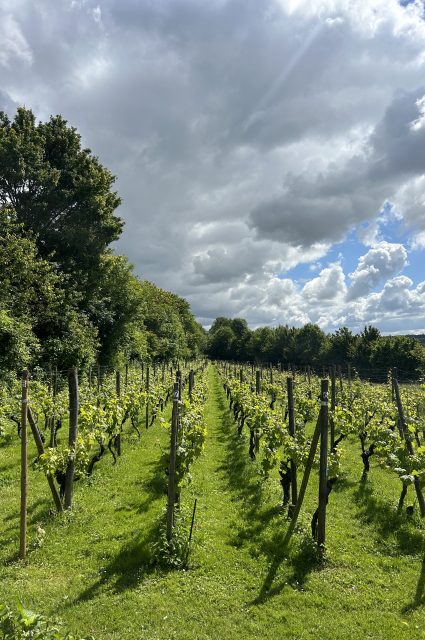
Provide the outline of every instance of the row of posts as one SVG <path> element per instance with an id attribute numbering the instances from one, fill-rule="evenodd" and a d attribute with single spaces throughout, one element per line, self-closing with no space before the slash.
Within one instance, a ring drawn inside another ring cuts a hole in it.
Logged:
<path id="1" fill-rule="evenodd" d="M 28 490 L 28 423 L 29 423 L 36 445 L 39 457 L 45 452 L 42 438 L 29 405 L 29 370 L 23 370 L 21 380 L 21 474 L 20 525 L 20 558 L 25 559 L 27 551 L 27 512 Z M 78 372 L 76 368 L 72 368 L 67 371 L 69 398 L 69 427 L 68 444 L 70 449 L 74 449 L 78 433 L 79 393 L 78 380 Z M 68 462 L 66 472 L 64 504 L 63 506 L 52 475 L 47 475 L 47 479 L 57 511 L 61 512 L 72 507 L 73 497 L 73 487 L 75 471 L 75 459 L 72 455 Z M 150 410 L 149 396 L 150 384 L 150 371 L 148 365 L 144 377 L 146 395 L 146 403 L 145 426 L 149 428 Z M 121 373 L 116 370 L 116 394 L 118 398 L 121 394 Z M 194 373 L 192 369 L 189 374 L 189 397 L 191 397 L 194 384 Z M 117 436 L 115 443 L 118 457 L 122 452 L 120 431 Z M 178 421 L 178 412 L 173 401 L 174 429 Z M 57 390 L 57 375 L 56 371 L 53 380 L 53 394 L 55 397 Z M 51 429 L 50 446 L 55 446 L 54 429 L 54 424 Z M 181 374 L 178 369 L 177 377 L 179 388 L 179 396 L 181 399 Z M 128 366 L 125 367 L 125 387 L 128 383 Z M 98 369 L 97 383 L 99 390 L 101 382 L 101 375 Z M 165 381 L 165 367 L 163 366 L 162 380 Z M 89 370 L 89 384 L 92 384 L 91 370 Z M 178 441 L 172 437 L 172 441 Z"/>

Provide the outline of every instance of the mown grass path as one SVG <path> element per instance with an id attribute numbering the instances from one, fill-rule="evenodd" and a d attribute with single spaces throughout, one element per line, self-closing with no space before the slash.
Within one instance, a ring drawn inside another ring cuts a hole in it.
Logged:
<path id="1" fill-rule="evenodd" d="M 182 492 L 183 509 L 190 511 L 195 494 L 198 500 L 194 547 L 188 571 L 163 572 L 150 566 L 152 547 L 158 532 L 158 519 L 165 502 L 168 432 L 158 425 L 142 433 L 141 442 L 127 433 L 123 445 L 124 455 L 113 468 L 110 459 L 102 460 L 91 481 L 76 487 L 74 515 L 60 520 L 49 517 L 47 485 L 40 474 L 31 473 L 30 537 L 34 541 L 38 524 L 47 531 L 42 547 L 34 547 L 25 566 L 15 560 L 17 536 L 19 453 L 16 441 L 0 449 L 0 476 L 2 481 L 0 540 L 0 601 L 19 596 L 29 606 L 44 613 L 61 617 L 72 630 L 94 634 L 97 639 L 187 640 L 281 638 L 326 640 L 368 638 L 387 640 L 425 638 L 425 581 L 423 535 L 417 523 L 393 514 L 398 487 L 388 473 L 373 466 L 367 483 L 360 483 L 361 468 L 356 443 L 347 444 L 343 462 L 346 471 L 330 497 L 328 516 L 328 561 L 320 567 L 308 534 L 308 520 L 316 502 L 317 487 L 314 481 L 309 489 L 301 522 L 305 530 L 298 533 L 287 558 L 280 551 L 286 523 L 279 507 L 281 496 L 277 477 L 263 481 L 257 464 L 249 461 L 247 437 L 238 438 L 216 370 L 209 366 L 209 396 L 206 408 L 208 435 L 204 453 L 194 466 L 192 484 Z"/>

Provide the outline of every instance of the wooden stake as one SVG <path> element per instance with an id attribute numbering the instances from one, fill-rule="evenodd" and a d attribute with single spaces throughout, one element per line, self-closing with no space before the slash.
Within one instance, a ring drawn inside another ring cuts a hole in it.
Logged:
<path id="1" fill-rule="evenodd" d="M 75 469 L 75 446 L 77 438 L 78 428 L 79 395 L 78 392 L 78 373 L 76 368 L 68 369 L 69 403 L 69 447 L 72 452 L 67 467 L 65 485 L 65 509 L 72 508 L 73 490 L 73 485 Z"/>
<path id="2" fill-rule="evenodd" d="M 291 521 L 283 541 L 283 548 L 286 548 L 294 531 L 299 515 L 304 498 L 314 460 L 321 431 L 321 420 L 322 410 L 320 410 L 319 416 L 315 428 L 310 447 L 309 453 L 304 472 L 300 489 L 298 496 L 297 503 L 293 512 Z"/>
<path id="3" fill-rule="evenodd" d="M 292 377 L 287 377 L 288 412 L 288 423 L 289 433 L 294 439 L 295 437 L 296 428 L 295 419 L 294 399 L 293 390 L 293 381 Z M 297 502 L 297 472 L 295 462 L 291 459 L 291 500 L 290 511 L 292 512 Z"/>
<path id="4" fill-rule="evenodd" d="M 28 397 L 28 383 L 29 377 L 28 370 L 23 370 L 22 375 L 21 415 L 21 490 L 20 513 L 20 559 L 26 559 L 27 518 L 27 503 L 28 481 L 27 441 L 27 419 Z"/>
<path id="5" fill-rule="evenodd" d="M 414 452 L 408 429 L 403 406 L 402 403 L 397 378 L 393 377 L 393 387 L 398 410 L 401 431 L 404 438 L 409 456 L 413 456 Z M 417 476 L 414 476 L 414 486 L 418 501 L 421 517 L 425 517 L 425 500 L 421 490 L 420 483 Z"/>
<path id="6" fill-rule="evenodd" d="M 336 366 L 332 364 L 331 371 L 331 410 L 332 414 L 330 420 L 330 446 L 332 450 L 335 440 L 335 427 L 333 415 L 333 411 L 335 410 L 336 404 Z"/>
<path id="7" fill-rule="evenodd" d="M 149 400 L 150 378 L 150 373 L 149 366 L 147 366 L 146 369 L 146 382 L 145 386 L 146 392 L 146 399 L 145 420 L 145 426 L 147 430 L 149 426 Z"/>
<path id="8" fill-rule="evenodd" d="M 121 375 L 119 371 L 116 371 L 116 394 L 117 398 L 120 398 L 121 394 Z M 122 452 L 121 447 L 121 430 L 122 426 L 120 424 L 120 430 L 116 438 L 116 445 L 117 455 L 120 456 Z"/>
<path id="9" fill-rule="evenodd" d="M 179 383 L 175 382 L 173 390 L 173 402 L 171 428 L 170 441 L 170 461 L 169 466 L 168 489 L 167 514 L 166 536 L 168 542 L 172 542 L 173 533 L 174 517 L 176 493 L 175 479 L 176 465 L 177 440 L 178 434 L 179 410 Z"/>
<path id="10" fill-rule="evenodd" d="M 317 539 L 319 550 L 323 552 L 326 540 L 326 508 L 328 496 L 327 485 L 328 432 L 328 380 L 326 379 L 321 381 L 321 410 L 320 433 L 320 457 L 319 480 L 319 497 L 318 516 Z"/>
<path id="11" fill-rule="evenodd" d="M 37 449 L 38 455 L 41 456 L 45 452 L 43 443 L 38 429 L 31 411 L 30 407 L 28 407 L 28 419 L 34 439 Z M 53 478 L 50 474 L 46 474 L 47 479 L 52 495 L 55 505 L 56 509 L 59 513 L 63 512 L 63 507 Z"/>
<path id="12" fill-rule="evenodd" d="M 189 373 L 189 385 L 188 392 L 189 400 L 193 399 L 192 398 L 192 393 L 194 385 L 194 372 L 192 368 Z"/>

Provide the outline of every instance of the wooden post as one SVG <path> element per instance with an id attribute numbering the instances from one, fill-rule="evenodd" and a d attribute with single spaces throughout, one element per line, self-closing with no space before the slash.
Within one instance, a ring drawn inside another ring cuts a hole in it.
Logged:
<path id="1" fill-rule="evenodd" d="M 120 398 L 121 394 L 121 375 L 119 371 L 116 371 L 116 394 L 117 398 Z M 116 444 L 117 456 L 121 456 L 122 451 L 121 446 L 121 424 L 120 426 L 120 430 L 116 437 Z"/>
<path id="2" fill-rule="evenodd" d="M 338 366 L 338 376 L 339 380 L 340 390 L 341 397 L 342 397 L 343 391 L 343 386 L 342 369 L 340 363 Z"/>
<path id="3" fill-rule="evenodd" d="M 294 439 L 296 430 L 295 417 L 294 399 L 293 390 L 293 380 L 291 377 L 287 377 L 288 410 L 288 421 L 289 433 Z M 292 513 L 297 501 L 297 472 L 295 462 L 291 459 L 291 499 L 290 512 Z"/>
<path id="4" fill-rule="evenodd" d="M 273 371 L 272 364 L 270 364 L 270 384 L 273 384 Z"/>
<path id="5" fill-rule="evenodd" d="M 73 485 L 75 469 L 75 444 L 77 439 L 78 427 L 79 393 L 78 395 L 78 373 L 76 367 L 68 370 L 69 404 L 69 438 L 68 443 L 71 450 L 71 455 L 69 459 L 66 472 L 65 489 L 65 508 L 67 509 L 72 507 L 73 490 Z"/>
<path id="6" fill-rule="evenodd" d="M 393 386 L 399 417 L 401 431 L 404 438 L 409 456 L 413 456 L 414 452 L 408 429 L 403 406 L 402 403 L 397 378 L 393 378 Z M 414 486 L 418 501 L 421 517 L 425 517 L 425 500 L 421 490 L 420 483 L 417 476 L 414 476 Z"/>
<path id="7" fill-rule="evenodd" d="M 333 417 L 333 413 L 335 409 L 336 405 L 336 366 L 332 364 L 331 371 L 331 410 L 332 414 L 330 420 L 330 446 L 332 450 L 335 440 L 335 422 Z"/>
<path id="8" fill-rule="evenodd" d="M 260 372 L 258 369 L 256 372 L 256 385 L 255 390 L 256 394 L 259 394 L 261 389 L 260 376 Z"/>
<path id="9" fill-rule="evenodd" d="M 22 375 L 21 413 L 21 473 L 20 518 L 20 559 L 26 559 L 27 517 L 27 503 L 28 481 L 27 441 L 27 419 L 28 397 L 28 383 L 29 377 L 28 370 L 23 370 Z"/>
<path id="10" fill-rule="evenodd" d="M 57 393 L 57 367 L 55 367 L 53 377 L 52 392 L 54 408 L 50 423 L 50 448 L 56 447 L 56 428 L 55 424 L 56 420 L 55 401 Z"/>
<path id="11" fill-rule="evenodd" d="M 101 370 L 99 362 L 97 365 L 97 393 L 99 393 L 101 386 Z"/>
<path id="12" fill-rule="evenodd" d="M 189 400 L 193 399 L 192 398 L 192 394 L 194 383 L 194 372 L 192 368 L 189 373 L 189 385 L 188 392 Z"/>
<path id="13" fill-rule="evenodd" d="M 178 430 L 179 412 L 179 383 L 175 382 L 173 389 L 173 402 L 170 439 L 170 461 L 169 466 L 168 489 L 167 514 L 166 533 L 167 540 L 170 544 L 172 540 L 173 534 L 174 516 L 176 493 L 175 479 Z"/>
<path id="14" fill-rule="evenodd" d="M 145 426 L 147 430 L 149 426 L 149 401 L 150 379 L 150 370 L 148 364 L 146 367 L 146 382 L 145 386 L 146 392 L 146 398 L 145 419 Z"/>
<path id="15" fill-rule="evenodd" d="M 295 528 L 304 498 L 314 460 L 321 431 L 321 422 L 322 410 L 320 410 L 319 416 L 315 428 L 310 447 L 308 458 L 306 463 L 301 485 L 296 506 L 292 515 L 292 518 L 283 541 L 284 550 L 289 542 Z"/>
<path id="16" fill-rule="evenodd" d="M 241 368 L 239 373 L 239 377 L 240 383 L 243 383 L 244 381 L 243 369 Z"/>
<path id="17" fill-rule="evenodd" d="M 399 379 L 398 378 L 397 368 L 395 366 L 392 370 L 391 381 L 392 379 L 392 400 L 393 402 L 396 401 L 395 384 L 395 380 Z"/>
<path id="18" fill-rule="evenodd" d="M 129 367 L 128 363 L 126 363 L 125 368 L 125 387 L 127 390 L 128 382 L 128 375 Z"/>
<path id="19" fill-rule="evenodd" d="M 317 539 L 319 550 L 323 552 L 326 540 L 326 508 L 328 496 L 327 485 L 327 469 L 328 447 L 328 380 L 326 379 L 321 381 L 321 411 L 320 434 L 320 457 L 319 480 L 319 495 L 318 516 Z"/>
<path id="20" fill-rule="evenodd" d="M 178 388 L 179 392 L 179 399 L 181 402 L 182 396 L 182 376 L 181 371 L 179 368 L 176 373 L 176 380 L 179 386 Z"/>
<path id="21" fill-rule="evenodd" d="M 310 400 L 312 398 L 311 383 L 311 368 L 309 364 L 307 367 L 308 391 L 308 396 Z"/>
<path id="22" fill-rule="evenodd" d="M 38 455 L 40 456 L 45 452 L 43 443 L 38 429 L 34 419 L 31 411 L 28 406 L 28 419 L 37 449 Z M 53 477 L 48 473 L 46 475 L 47 479 L 52 495 L 55 505 L 56 509 L 59 513 L 63 512 L 63 509 L 59 494 L 55 485 Z"/>

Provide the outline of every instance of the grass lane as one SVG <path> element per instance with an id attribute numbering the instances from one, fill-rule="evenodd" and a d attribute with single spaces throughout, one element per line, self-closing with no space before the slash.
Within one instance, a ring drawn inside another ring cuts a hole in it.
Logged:
<path id="1" fill-rule="evenodd" d="M 281 494 L 277 476 L 263 482 L 257 464 L 249 461 L 247 437 L 238 438 L 216 370 L 209 366 L 209 396 L 206 407 L 208 434 L 204 453 L 194 466 L 192 484 L 182 492 L 183 509 L 190 511 L 195 494 L 198 500 L 194 547 L 189 571 L 163 572 L 151 567 L 151 548 L 157 537 L 157 521 L 165 502 L 168 432 L 157 425 L 143 433 L 140 443 L 127 433 L 123 446 L 124 455 L 113 468 L 109 457 L 100 462 L 92 479 L 75 488 L 76 511 L 61 520 L 50 518 L 48 486 L 41 474 L 30 472 L 30 536 L 34 547 L 25 566 L 14 559 L 18 536 L 19 480 L 19 448 L 16 439 L 0 449 L 1 524 L 0 529 L 0 600 L 11 602 L 19 595 L 28 606 L 47 614 L 61 617 L 72 630 L 94 634 L 97 639 L 187 640 L 281 638 L 326 640 L 368 638 L 387 640 L 425 638 L 425 573 L 421 561 L 423 554 L 423 534 L 417 522 L 394 514 L 394 505 L 398 497 L 398 484 L 387 472 L 373 466 L 367 483 L 360 483 L 361 467 L 357 443 L 344 444 L 343 466 L 346 471 L 330 497 L 328 516 L 328 561 L 320 567 L 308 534 L 309 517 L 316 502 L 317 486 L 314 481 L 309 488 L 301 521 L 302 531 L 297 534 L 288 558 L 282 554 L 281 544 L 286 524 L 279 508 Z M 47 531 L 41 548 L 35 545 L 38 524 Z"/>

